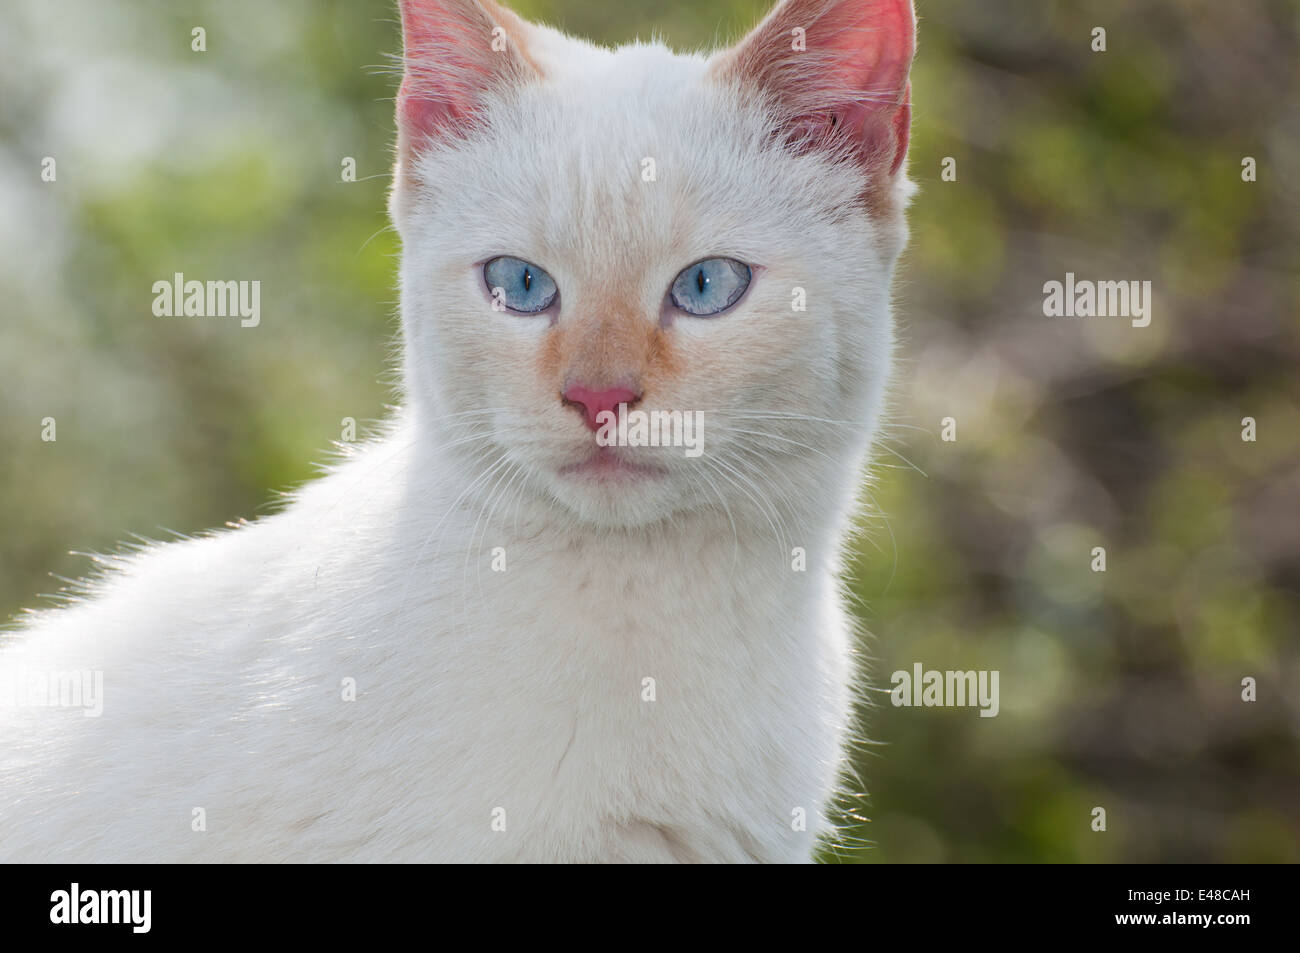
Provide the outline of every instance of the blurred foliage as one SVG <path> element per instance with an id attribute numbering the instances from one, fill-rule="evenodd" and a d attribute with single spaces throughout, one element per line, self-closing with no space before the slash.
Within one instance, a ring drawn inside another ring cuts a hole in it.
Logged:
<path id="1" fill-rule="evenodd" d="M 913 237 L 898 283 L 903 342 L 895 421 L 866 495 L 872 507 L 850 563 L 877 698 L 855 766 L 869 794 L 852 802 L 840 859 L 860 861 L 1300 861 L 1300 648 L 1300 327 L 1300 165 L 1300 7 L 1295 2 L 918 0 L 921 42 L 914 76 Z M 0 605 L 10 614 L 88 566 L 65 550 L 107 550 L 133 533 L 193 532 L 256 513 L 281 489 L 307 479 L 345 417 L 380 418 L 389 392 L 396 242 L 385 218 L 397 25 L 389 0 L 15 1 L 0 38 L 0 336 L 0 442 Z M 734 39 L 766 6 L 742 0 L 520 0 L 519 12 L 609 44 L 655 35 L 682 49 Z M 263 324 L 254 334 L 220 321 L 178 321 L 161 334 L 150 312 L 152 282 L 175 273 L 261 279 Z M 893 708 L 888 702 L 889 674 L 921 661 L 927 668 L 1000 670 L 1002 713 L 986 720 L 970 710 Z M 1147 329 L 1120 319 L 1044 318 L 1041 285 L 1070 271 L 1082 278 L 1152 280 L 1155 312 Z M 208 53 L 190 53 L 190 29 L 207 28 Z M 39 441 L 39 420 L 58 419 L 58 442 Z M 1107 547 L 1107 572 L 1090 572 L 1092 546 Z M 40 160 L 57 157 L 57 183 L 40 182 Z M 1258 679 L 1258 702 L 1240 701 L 1242 677 Z M 939 440 L 940 419 L 957 418 L 957 442 Z M 358 182 L 340 182 L 342 157 L 356 158 Z M 1089 829 L 1093 806 L 1107 808 L 1107 833 Z M 1241 442 L 1243 416 L 1258 420 L 1258 442 Z M 1258 160 L 1258 182 L 1241 181 L 1242 157 Z M 956 158 L 957 181 L 940 180 L 942 158 Z M 1093 27 L 1107 29 L 1107 51 L 1092 52 Z"/>

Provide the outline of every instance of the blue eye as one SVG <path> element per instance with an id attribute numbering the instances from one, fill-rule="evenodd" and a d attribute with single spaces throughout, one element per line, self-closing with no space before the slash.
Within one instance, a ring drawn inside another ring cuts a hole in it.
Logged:
<path id="1" fill-rule="evenodd" d="M 735 304 L 744 293 L 751 280 L 751 271 L 748 266 L 736 260 L 725 258 L 714 258 L 698 262 L 684 269 L 675 279 L 670 290 L 672 301 L 680 309 L 691 315 L 704 316 L 721 313 Z"/>
<path id="2" fill-rule="evenodd" d="M 557 296 L 558 290 L 554 281 L 549 274 L 537 266 L 517 258 L 502 256 L 490 260 L 484 265 L 483 272 L 487 286 L 495 302 L 499 302 L 512 311 L 529 314 L 541 312 L 550 306 Z"/>

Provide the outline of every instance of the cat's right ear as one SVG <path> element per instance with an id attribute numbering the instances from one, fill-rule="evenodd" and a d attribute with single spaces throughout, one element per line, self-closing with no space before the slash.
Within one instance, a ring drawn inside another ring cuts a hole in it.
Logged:
<path id="1" fill-rule="evenodd" d="M 399 173 L 411 168 L 411 159 L 426 141 L 461 134 L 474 122 L 485 99 L 493 93 L 538 78 L 539 71 L 527 54 L 528 23 L 492 0 L 400 0 L 403 39 L 403 77 L 397 100 L 398 153 Z"/>

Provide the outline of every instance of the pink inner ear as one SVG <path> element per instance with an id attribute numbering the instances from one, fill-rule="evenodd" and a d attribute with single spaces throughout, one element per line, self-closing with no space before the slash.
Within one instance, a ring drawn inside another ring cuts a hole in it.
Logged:
<path id="1" fill-rule="evenodd" d="M 904 100 L 899 109 L 895 112 L 893 120 L 893 132 L 895 144 L 895 154 L 890 170 L 890 176 L 897 172 L 906 156 L 910 133 L 911 117 L 910 94 L 910 81 L 904 91 Z"/>
<path id="2" fill-rule="evenodd" d="M 401 0 L 404 47 L 404 76 L 398 95 L 398 122 L 408 140 L 442 133 L 467 121 L 489 89 L 520 73 L 520 53 L 510 45 L 500 51 L 492 50 L 494 23 L 477 0 Z"/>
<path id="3" fill-rule="evenodd" d="M 863 2 L 843 2 L 836 7 L 848 20 L 829 39 L 828 46 L 843 53 L 842 67 L 835 80 L 845 89 L 859 91 L 862 97 L 833 110 L 845 135 L 859 144 L 864 157 L 872 164 L 887 161 L 891 176 L 897 171 L 905 157 L 910 130 L 910 84 L 908 77 L 915 44 L 914 23 L 911 0 L 899 2 L 879 2 L 867 0 Z"/>
<path id="4" fill-rule="evenodd" d="M 896 173 L 905 157 L 910 127 L 910 87 L 908 76 L 915 46 L 915 26 L 911 0 L 786 0 L 724 61 L 723 68 L 768 89 L 787 110 L 787 139 L 803 150 L 847 141 L 864 166 Z M 791 41 L 796 27 L 804 31 L 806 49 L 797 51 Z"/>
<path id="5" fill-rule="evenodd" d="M 409 77 L 403 80 L 398 96 L 399 120 L 409 132 L 419 132 L 427 135 L 464 117 L 468 110 L 468 104 L 456 104 L 447 99 L 441 100 L 436 99 L 426 90 L 419 94 L 412 93 L 413 85 Z"/>

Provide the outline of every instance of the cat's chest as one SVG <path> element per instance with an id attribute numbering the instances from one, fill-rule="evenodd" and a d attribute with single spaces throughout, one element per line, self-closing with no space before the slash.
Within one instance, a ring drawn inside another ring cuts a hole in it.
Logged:
<path id="1" fill-rule="evenodd" d="M 569 551 L 518 544 L 505 548 L 505 562 L 445 576 L 446 589 L 426 602 L 422 647 L 399 668 L 413 733 L 433 760 L 431 798 L 471 808 L 470 825 L 500 807 L 521 827 L 554 829 L 621 812 L 637 817 L 676 816 L 689 805 L 730 798 L 735 776 L 747 777 L 776 800 L 770 810 L 784 814 L 799 784 L 822 784 L 819 766 L 834 758 L 842 704 L 838 619 L 824 611 L 827 588 L 805 575 L 784 575 L 774 553 L 770 564 L 736 549 L 730 539 L 699 542 L 699 562 L 657 563 L 641 554 Z"/>
<path id="2" fill-rule="evenodd" d="M 825 579 L 789 568 L 776 546 L 759 539 L 743 550 L 739 539 L 701 534 L 673 544 L 561 543 L 533 540 L 482 548 L 464 561 L 460 572 L 449 566 L 440 580 L 440 594 L 428 623 L 453 654 L 480 657 L 483 664 L 518 679 L 548 679 L 559 694 L 621 692 L 624 679 L 637 675 L 637 684 L 658 674 L 684 682 L 701 682 L 723 692 L 744 675 L 777 665 L 792 648 L 816 637 L 817 618 L 828 589 Z"/>

